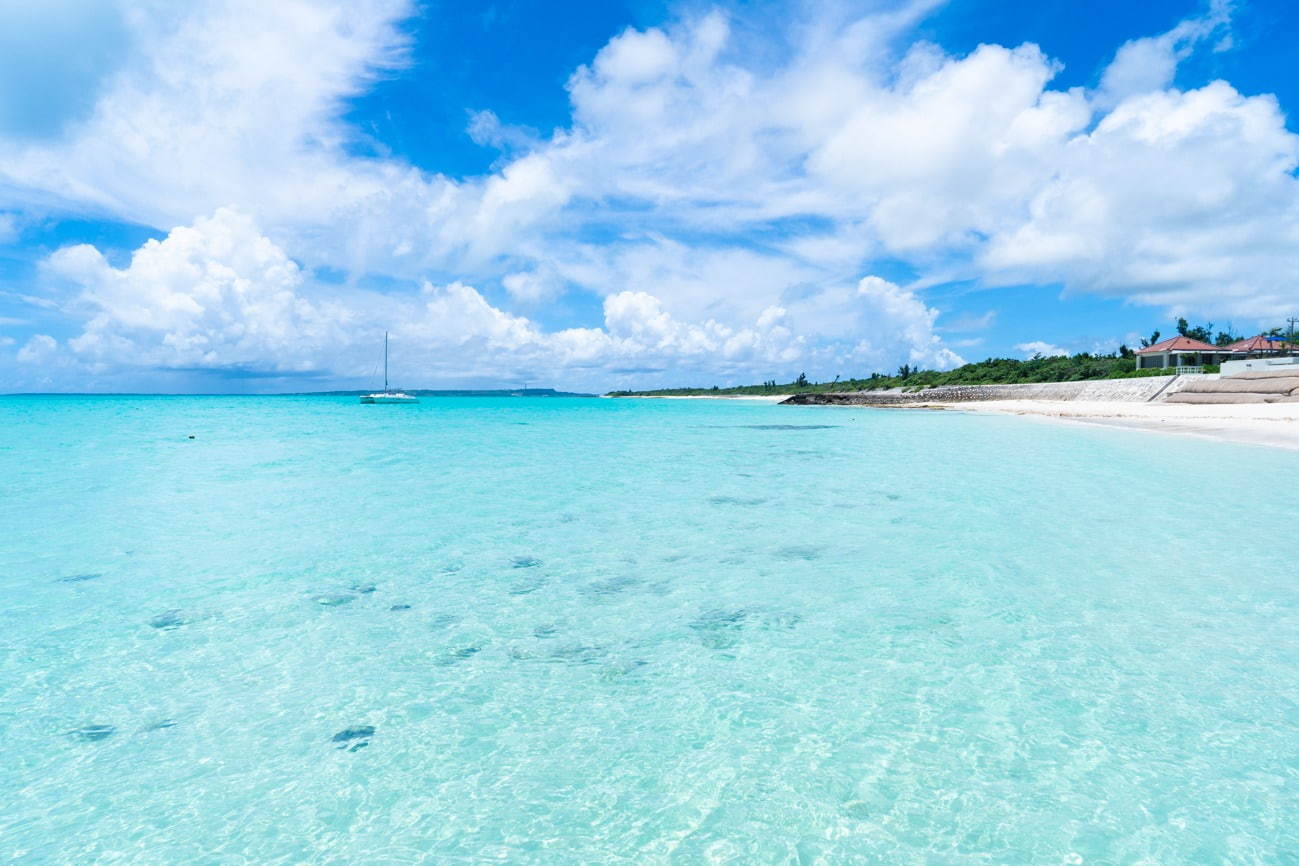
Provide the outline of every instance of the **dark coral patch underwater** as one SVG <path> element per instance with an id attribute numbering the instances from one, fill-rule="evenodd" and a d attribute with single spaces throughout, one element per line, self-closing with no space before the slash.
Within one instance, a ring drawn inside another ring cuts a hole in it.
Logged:
<path id="1" fill-rule="evenodd" d="M 115 726 L 104 724 L 92 724 L 74 730 L 69 732 L 69 736 L 83 741 L 92 742 L 104 740 L 113 735 L 116 731 Z"/>
<path id="2" fill-rule="evenodd" d="M 70 575 L 58 578 L 56 582 L 63 583 L 80 583 L 104 577 L 104 573 L 83 573 Z"/>
<path id="3" fill-rule="evenodd" d="M 180 609 L 173 609 L 164 612 L 153 617 L 149 620 L 149 624 L 152 628 L 162 630 L 172 630 L 180 627 L 186 624 L 186 620 L 182 618 Z"/>
<path id="4" fill-rule="evenodd" d="M 375 734 L 375 726 L 361 725 L 347 728 L 337 733 L 330 739 L 333 742 L 342 744 L 337 747 L 351 752 L 355 752 L 370 745 L 370 738 Z"/>

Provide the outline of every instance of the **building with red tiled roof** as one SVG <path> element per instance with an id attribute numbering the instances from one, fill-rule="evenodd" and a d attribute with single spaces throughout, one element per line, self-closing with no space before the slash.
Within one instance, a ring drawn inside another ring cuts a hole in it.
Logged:
<path id="1" fill-rule="evenodd" d="M 1180 335 L 1135 351 L 1137 369 L 1158 368 L 1170 369 L 1197 368 L 1206 364 L 1216 364 L 1232 358 L 1244 357 L 1244 353 L 1224 347 L 1217 347 L 1201 341 Z"/>
<path id="2" fill-rule="evenodd" d="M 1259 335 L 1234 342 L 1223 348 L 1228 351 L 1250 353 L 1265 353 L 1289 350 L 1291 346 L 1286 342 L 1263 335 Z"/>
<path id="3" fill-rule="evenodd" d="M 1184 336 L 1177 336 L 1135 351 L 1138 355 L 1168 352 L 1220 352 L 1222 348 Z"/>

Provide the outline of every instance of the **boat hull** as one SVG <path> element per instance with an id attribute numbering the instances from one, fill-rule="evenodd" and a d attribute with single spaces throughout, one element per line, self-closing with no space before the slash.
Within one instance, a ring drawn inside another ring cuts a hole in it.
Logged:
<path id="1" fill-rule="evenodd" d="M 360 402 L 364 404 L 410 404 L 419 403 L 418 398 L 404 394 L 372 394 L 360 396 Z"/>

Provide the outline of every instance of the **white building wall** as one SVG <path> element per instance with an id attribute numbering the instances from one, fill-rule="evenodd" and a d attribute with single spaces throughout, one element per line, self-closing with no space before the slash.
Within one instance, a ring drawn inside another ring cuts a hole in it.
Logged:
<path id="1" fill-rule="evenodd" d="M 1250 371 L 1264 370 L 1281 368 L 1280 372 L 1289 372 L 1288 368 L 1299 366 L 1299 357 L 1291 356 L 1284 356 L 1280 357 L 1264 357 L 1248 359 L 1227 361 L 1221 365 L 1221 374 L 1226 377 Z"/>

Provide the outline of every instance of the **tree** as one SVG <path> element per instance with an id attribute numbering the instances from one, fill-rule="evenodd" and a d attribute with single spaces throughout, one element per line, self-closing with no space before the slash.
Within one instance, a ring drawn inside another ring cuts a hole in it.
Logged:
<path id="1" fill-rule="evenodd" d="M 810 384 L 805 374 L 806 373 L 801 372 L 795 382 L 795 386 L 800 387 L 806 387 Z"/>
<path id="2" fill-rule="evenodd" d="M 1142 348 L 1146 348 L 1158 343 L 1161 335 L 1160 331 L 1155 329 L 1149 338 L 1141 338 L 1141 344 Z"/>
<path id="3" fill-rule="evenodd" d="M 910 377 L 914 369 L 908 364 L 902 364 L 898 370 L 897 377 L 904 380 Z"/>
<path id="4" fill-rule="evenodd" d="M 1120 344 L 1118 351 L 1118 356 L 1121 358 L 1131 358 L 1135 355 L 1134 351 L 1124 344 Z"/>
<path id="5" fill-rule="evenodd" d="M 1177 330 L 1180 335 L 1185 337 L 1207 343 L 1213 340 L 1212 330 L 1214 324 L 1211 322 L 1206 325 L 1192 327 L 1184 317 L 1177 320 Z"/>
<path id="6" fill-rule="evenodd" d="M 1214 341 L 1215 345 L 1222 347 L 1229 345 L 1243 338 L 1241 336 L 1234 334 L 1229 325 L 1228 330 L 1220 331 Z"/>

